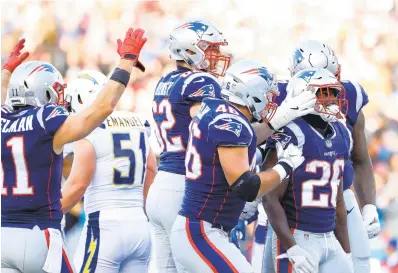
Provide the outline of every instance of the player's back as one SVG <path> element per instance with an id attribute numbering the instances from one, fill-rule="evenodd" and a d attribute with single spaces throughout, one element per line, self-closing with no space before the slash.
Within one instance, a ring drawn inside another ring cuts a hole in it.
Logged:
<path id="1" fill-rule="evenodd" d="M 2 128 L 1 138 L 2 148 L 1 162 L 2 166 L 2 227 L 11 227 L 32 228 L 37 224 L 41 229 L 48 228 L 60 228 L 60 223 L 62 216 L 60 201 L 61 195 L 60 191 L 63 159 L 62 153 L 58 156 L 53 149 L 53 137 L 68 115 L 67 111 L 63 108 L 52 104 L 47 104 L 42 107 L 28 106 L 15 111 L 3 105 L 1 118 Z"/>
<path id="2" fill-rule="evenodd" d="M 200 219 L 210 223 L 220 225 L 226 229 L 231 229 L 237 224 L 240 214 L 246 202 L 231 191 L 220 163 L 217 150 L 217 146 L 247 146 L 251 170 L 254 169 L 256 162 L 256 136 L 249 122 L 243 114 L 235 107 L 221 99 L 216 99 L 208 98 L 203 100 L 200 110 L 190 124 L 190 138 L 186 158 L 186 184 L 184 197 L 180 214 L 191 219 Z"/>
<path id="3" fill-rule="evenodd" d="M 101 126 L 94 130 L 86 139 L 91 142 L 94 147 L 96 154 L 96 168 L 92 180 L 85 193 L 84 198 L 85 211 L 87 214 L 104 209 L 120 208 L 143 207 L 143 185 L 146 169 L 146 162 L 149 151 L 149 146 L 148 139 L 150 131 L 149 123 L 137 114 L 129 112 L 119 111 L 114 111 L 104 122 Z"/>
<path id="4" fill-rule="evenodd" d="M 188 128 L 191 121 L 190 110 L 191 106 L 196 103 L 200 103 L 205 97 L 221 97 L 221 88 L 216 78 L 208 73 L 194 71 L 180 67 L 179 69 L 172 72 L 161 78 L 156 88 L 152 106 L 153 116 L 156 123 L 155 133 L 161 149 L 159 170 L 179 174 L 185 175 L 185 169 L 184 165 L 186 148 L 189 135 Z"/>
<path id="5" fill-rule="evenodd" d="M 301 230 L 318 233 L 323 233 L 333 231 L 335 226 L 335 216 L 336 198 L 340 181 L 343 175 L 345 161 L 349 158 L 349 154 L 352 147 L 352 143 L 351 134 L 345 125 L 339 121 L 329 123 L 329 127 L 327 136 L 323 136 L 313 127 L 302 118 L 299 118 L 285 126 L 282 132 L 274 134 L 269 141 L 268 145 L 272 146 L 274 141 L 279 141 L 284 147 L 290 143 L 303 147 L 303 154 L 305 161 L 294 172 L 290 177 L 286 192 L 283 198 L 282 203 L 286 213 L 290 227 Z"/>

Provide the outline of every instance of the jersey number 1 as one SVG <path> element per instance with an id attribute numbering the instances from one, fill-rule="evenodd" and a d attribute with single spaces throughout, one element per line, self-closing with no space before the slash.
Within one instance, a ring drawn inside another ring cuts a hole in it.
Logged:
<path id="1" fill-rule="evenodd" d="M 11 149 L 11 153 L 15 170 L 15 186 L 12 187 L 12 195 L 15 196 L 34 195 L 34 187 L 29 185 L 29 174 L 26 160 L 24 144 L 24 136 L 15 136 L 6 141 L 6 147 Z M 1 170 L 2 174 L 1 176 L 2 182 L 2 195 L 8 195 L 8 188 L 4 186 L 4 167 L 2 161 L 2 166 Z"/>

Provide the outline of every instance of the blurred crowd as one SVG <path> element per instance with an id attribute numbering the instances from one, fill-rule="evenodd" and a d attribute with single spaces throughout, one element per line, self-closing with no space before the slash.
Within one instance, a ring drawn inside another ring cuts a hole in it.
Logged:
<path id="1" fill-rule="evenodd" d="M 301 39 L 315 39 L 323 41 L 333 48 L 342 66 L 342 79 L 356 80 L 363 85 L 369 96 L 370 102 L 364 109 L 369 147 L 375 173 L 377 193 L 377 204 L 384 228 L 381 236 L 372 241 L 376 272 L 398 272 L 398 254 L 397 249 L 398 227 L 398 42 L 398 0 L 336 0 L 332 1 L 324 0 L 255 0 L 179 1 L 167 0 L 147 2 L 141 1 L 115 0 L 56 1 L 14 0 L 2 4 L 1 13 L 2 63 L 20 36 L 26 38 L 26 49 L 32 53 L 29 59 L 48 61 L 55 65 L 67 80 L 73 78 L 80 69 L 97 69 L 106 74 L 112 71 L 118 59 L 116 51 L 116 39 L 122 37 L 128 27 L 140 27 L 146 30 L 148 40 L 141 58 L 147 69 L 146 73 L 134 72 L 127 90 L 118 107 L 122 109 L 140 112 L 151 118 L 151 101 L 155 86 L 161 76 L 174 69 L 174 64 L 168 59 L 168 33 L 186 20 L 205 18 L 214 22 L 227 38 L 229 45 L 226 49 L 235 61 L 241 59 L 253 59 L 261 61 L 282 79 L 290 77 L 287 68 L 291 50 Z"/>

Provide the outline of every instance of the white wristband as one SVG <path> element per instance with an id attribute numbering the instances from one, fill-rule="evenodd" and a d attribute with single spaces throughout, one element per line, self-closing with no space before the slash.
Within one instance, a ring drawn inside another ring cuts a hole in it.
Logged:
<path id="1" fill-rule="evenodd" d="M 278 173 L 280 177 L 280 181 L 281 181 L 286 178 L 287 174 L 285 170 L 280 164 L 276 164 L 272 169 Z"/>

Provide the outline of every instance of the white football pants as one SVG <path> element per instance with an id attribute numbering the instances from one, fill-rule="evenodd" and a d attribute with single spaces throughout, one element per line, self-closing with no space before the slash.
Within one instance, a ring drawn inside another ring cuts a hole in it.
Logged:
<path id="1" fill-rule="evenodd" d="M 227 233 L 217 228 L 213 228 L 210 223 L 196 219 L 192 220 L 182 216 L 178 215 L 171 232 L 170 241 L 175 261 L 178 266 L 179 272 L 200 273 L 208 273 L 212 272 L 227 273 L 254 273 L 252 267 L 240 251 L 234 244 L 229 242 L 229 238 Z"/>
<path id="2" fill-rule="evenodd" d="M 12 273 L 43 273 L 47 272 L 68 273 L 74 273 L 73 268 L 69 261 L 65 248 L 60 230 L 56 229 L 48 229 L 40 230 L 36 225 L 33 229 L 1 227 L 1 272 Z"/>
<path id="3" fill-rule="evenodd" d="M 89 214 L 83 228 L 74 258 L 74 263 L 79 272 L 112 273 L 147 272 L 151 250 L 151 241 L 149 224 L 142 207 L 134 208 L 122 208 L 98 211 Z"/>
<path id="4" fill-rule="evenodd" d="M 152 229 L 155 239 L 154 245 L 156 254 L 155 261 L 158 273 L 173 273 L 178 272 L 172 255 L 169 238 L 172 227 L 175 220 L 181 207 L 182 200 L 184 195 L 185 185 L 185 176 L 177 174 L 161 171 L 159 171 L 156 176 L 154 181 L 149 190 L 146 203 L 146 211 L 149 218 Z"/>

